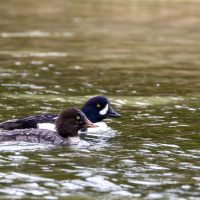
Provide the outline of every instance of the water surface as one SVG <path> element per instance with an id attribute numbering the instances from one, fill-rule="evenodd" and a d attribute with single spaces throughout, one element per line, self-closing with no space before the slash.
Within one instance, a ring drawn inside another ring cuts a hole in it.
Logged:
<path id="1" fill-rule="evenodd" d="M 200 195 L 200 138 L 199 134 L 200 90 L 200 44 L 200 4 L 197 0 L 185 1 L 174 0 L 170 1 L 105 0 L 67 1 L 62 0 L 44 1 L 6 0 L 0 7 L 0 117 L 1 121 L 17 117 L 46 112 L 57 113 L 64 107 L 75 107 L 80 108 L 89 97 L 96 95 L 104 95 L 110 98 L 114 108 L 124 116 L 119 119 L 110 119 L 106 122 L 115 131 L 104 136 L 82 136 L 83 143 L 77 147 L 57 147 L 22 143 L 16 144 L 5 143 L 0 145 L 0 197 L 6 199 L 123 199 L 198 199 Z"/>

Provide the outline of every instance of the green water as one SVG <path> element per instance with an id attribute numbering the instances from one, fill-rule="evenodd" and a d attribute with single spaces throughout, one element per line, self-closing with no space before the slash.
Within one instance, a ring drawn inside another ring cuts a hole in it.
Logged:
<path id="1" fill-rule="evenodd" d="M 200 199 L 200 137 L 199 133 L 200 93 L 200 2 L 196 0 L 185 1 L 177 0 L 162 1 L 146 0 L 104 0 L 100 1 L 92 0 L 67 0 L 38 1 L 30 0 L 8 0 L 1 3 L 0 12 L 0 121 L 7 119 L 46 112 L 57 113 L 64 107 L 75 107 L 80 108 L 89 97 L 96 95 L 105 95 L 110 99 L 115 110 L 122 114 L 123 118 L 107 120 L 107 124 L 116 131 L 116 135 L 108 137 L 92 137 L 86 136 L 82 138 L 90 146 L 48 148 L 41 145 L 23 145 L 0 144 L 0 199 L 7 199 L 111 199 Z"/>

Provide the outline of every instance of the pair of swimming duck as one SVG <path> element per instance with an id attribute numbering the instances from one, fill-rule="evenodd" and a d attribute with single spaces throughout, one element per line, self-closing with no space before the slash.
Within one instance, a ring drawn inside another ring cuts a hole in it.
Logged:
<path id="1" fill-rule="evenodd" d="M 99 126 L 98 122 L 100 122 L 104 119 L 110 117 L 119 117 L 120 115 L 112 109 L 109 101 L 106 97 L 102 96 L 97 96 L 88 100 L 80 110 L 74 108 L 68 109 L 63 110 L 59 115 L 51 114 L 46 114 L 33 116 L 29 116 L 24 118 L 10 120 L 0 123 L 0 128 L 4 129 L 0 134 L 0 142 L 7 141 L 19 141 L 37 143 L 42 143 L 58 145 L 67 145 L 79 142 L 78 141 L 78 131 L 82 129 L 86 130 L 93 129 Z M 50 129 L 49 131 L 49 127 L 45 127 L 45 123 L 51 123 Z"/>

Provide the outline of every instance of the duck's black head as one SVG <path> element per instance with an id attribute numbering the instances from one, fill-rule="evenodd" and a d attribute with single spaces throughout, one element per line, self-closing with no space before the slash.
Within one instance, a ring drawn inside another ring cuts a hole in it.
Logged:
<path id="1" fill-rule="evenodd" d="M 121 115 L 114 111 L 111 106 L 110 103 L 110 102 L 106 97 L 102 96 L 95 96 L 87 101 L 81 110 L 83 111 L 86 116 L 87 116 L 90 121 L 94 123 L 99 122 L 106 118 L 111 117 L 120 117 Z"/>
<path id="2" fill-rule="evenodd" d="M 83 128 L 95 127 L 97 126 L 91 123 L 83 112 L 77 109 L 71 108 L 73 109 L 66 109 L 61 112 L 58 117 L 56 121 L 56 127 L 58 134 L 65 138 L 69 137 L 73 137 L 78 136 L 78 131 Z"/>

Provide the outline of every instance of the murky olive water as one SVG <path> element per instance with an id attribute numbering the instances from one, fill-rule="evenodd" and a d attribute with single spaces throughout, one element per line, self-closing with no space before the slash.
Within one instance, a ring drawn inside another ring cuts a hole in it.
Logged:
<path id="1" fill-rule="evenodd" d="M 9 143 L 0 145 L 0 198 L 5 199 L 133 199 L 200 199 L 200 137 L 199 133 L 200 93 L 200 25 L 200 2 L 196 0 L 186 1 L 172 0 L 174 1 L 104 0 L 100 1 L 92 0 L 81 1 L 63 0 L 42 1 L 8 0 L 2 3 L 0 7 L 0 99 L 0 121 L 16 117 L 46 112 L 57 113 L 64 107 L 76 107 L 80 108 L 89 97 L 100 94 L 109 97 L 114 108 L 124 116 L 119 119 L 106 120 L 109 125 L 117 134 L 103 137 L 82 136 L 83 144 L 77 147 L 56 147 L 23 143 L 14 145 Z"/>

